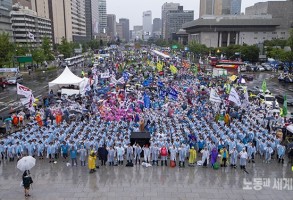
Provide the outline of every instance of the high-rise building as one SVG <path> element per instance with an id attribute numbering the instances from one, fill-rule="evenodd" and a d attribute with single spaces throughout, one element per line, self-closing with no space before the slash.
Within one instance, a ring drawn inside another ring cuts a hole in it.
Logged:
<path id="1" fill-rule="evenodd" d="M 120 18 L 119 20 L 119 24 L 123 25 L 122 26 L 122 38 L 119 39 L 121 39 L 125 41 L 125 42 L 129 42 L 130 37 L 129 30 L 130 32 L 129 25 L 129 19 L 124 18 Z"/>
<path id="2" fill-rule="evenodd" d="M 280 38 L 278 39 L 287 39 L 289 36 L 290 29 L 293 28 L 293 2 L 292 0 L 288 0 L 286 1 L 273 1 L 261 2 L 257 3 L 252 6 L 246 8 L 245 11 L 245 15 L 271 15 L 273 19 L 279 19 L 281 22 L 280 26 L 278 26 L 278 29 L 272 33 L 274 35 L 274 39 Z"/>
<path id="3" fill-rule="evenodd" d="M 152 35 L 153 37 L 158 38 L 160 37 L 161 33 L 162 22 L 160 18 L 154 18 L 153 20 L 153 24 Z"/>
<path id="4" fill-rule="evenodd" d="M 22 6 L 24 7 L 28 7 L 28 9 L 32 9 L 32 1 L 36 1 L 34 0 L 12 0 L 13 5 L 17 3 Z"/>
<path id="5" fill-rule="evenodd" d="M 98 0 L 85 0 L 85 7 L 86 25 L 86 34 L 87 40 L 90 40 L 95 38 L 95 34 L 96 36 L 99 32 L 99 14 L 98 9 L 99 3 L 98 5 Z"/>
<path id="6" fill-rule="evenodd" d="M 183 24 L 194 20 L 194 11 L 183 10 L 183 6 L 178 6 L 178 9 L 176 10 L 171 10 L 167 11 L 166 16 L 166 29 L 165 38 L 163 39 L 172 40 L 173 40 L 175 36 L 176 33 L 181 29 Z"/>
<path id="7" fill-rule="evenodd" d="M 44 37 L 48 37 L 52 40 L 52 30 L 51 23 L 50 19 L 38 16 L 36 12 L 27 8 L 23 8 L 23 6 L 17 6 L 19 7 L 14 6 L 12 11 L 11 12 L 11 16 L 13 35 L 14 42 L 15 42 L 21 45 L 27 45 L 31 47 L 36 47 L 40 46 Z"/>
<path id="8" fill-rule="evenodd" d="M 231 9 L 230 14 L 233 15 L 240 15 L 241 13 L 241 6 L 242 0 L 231 0 Z"/>
<path id="9" fill-rule="evenodd" d="M 137 26 L 133 26 L 132 36 L 131 39 L 134 40 L 142 40 L 144 37 L 143 38 L 144 32 L 143 26 L 135 25 Z"/>
<path id="10" fill-rule="evenodd" d="M 110 40 L 115 40 L 116 36 L 116 15 L 112 14 L 107 14 L 107 31 L 108 35 L 110 38 Z"/>
<path id="11" fill-rule="evenodd" d="M 167 16 L 167 12 L 171 10 L 177 10 L 180 5 L 179 3 L 164 3 L 162 6 L 162 14 L 161 12 L 162 16 L 161 18 L 162 20 L 162 35 L 165 40 L 167 37 L 166 28 L 167 30 L 167 22 L 166 24 Z"/>
<path id="12" fill-rule="evenodd" d="M 99 2 L 98 10 L 99 16 L 99 33 L 104 34 L 106 34 L 107 28 L 107 13 L 106 0 L 98 0 Z"/>
<path id="13" fill-rule="evenodd" d="M 3 0 L 1 1 L 0 2 L 0 13 L 1 11 L 0 20 L 0 33 L 4 32 L 10 34 L 8 35 L 12 36 L 11 21 L 11 17 L 10 12 L 12 8 L 12 0 Z"/>
<path id="14" fill-rule="evenodd" d="M 152 13 L 150 10 L 148 11 L 143 12 L 143 28 L 145 36 L 151 36 L 152 30 Z"/>
<path id="15" fill-rule="evenodd" d="M 86 28 L 85 9 L 85 1 L 83 0 L 71 0 L 71 11 L 72 27 L 72 31 L 73 41 L 81 41 L 86 39 Z"/>
<path id="16" fill-rule="evenodd" d="M 116 36 L 118 37 L 120 41 L 123 40 L 124 40 L 123 37 L 123 27 L 121 23 L 116 23 Z"/>
<path id="17" fill-rule="evenodd" d="M 38 13 L 36 14 L 41 17 L 49 18 L 49 0 L 13 0 L 13 4 L 17 4 L 16 3 L 24 7 L 24 8 L 27 7 L 27 8 L 32 10 Z"/>
<path id="18" fill-rule="evenodd" d="M 204 15 L 231 15 L 240 14 L 241 10 L 241 0 L 200 0 L 200 12 L 199 17 L 201 17 Z"/>

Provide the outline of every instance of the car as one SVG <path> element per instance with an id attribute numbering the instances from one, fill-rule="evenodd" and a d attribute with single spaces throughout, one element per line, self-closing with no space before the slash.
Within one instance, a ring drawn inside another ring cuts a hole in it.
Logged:
<path id="1" fill-rule="evenodd" d="M 7 85 L 8 84 L 7 81 L 6 77 L 0 77 L 0 87 L 2 87 L 4 89 Z"/>
<path id="2" fill-rule="evenodd" d="M 253 89 L 258 91 L 258 93 L 263 93 L 263 92 L 262 88 L 258 87 L 259 86 L 254 86 Z M 270 90 L 266 89 L 265 94 L 271 94 Z"/>
<path id="3" fill-rule="evenodd" d="M 273 107 L 273 104 L 275 104 L 275 108 L 279 108 L 279 104 L 274 96 L 267 94 L 260 94 L 262 93 L 258 94 L 257 96 L 261 101 L 261 102 L 270 107 Z"/>
<path id="4" fill-rule="evenodd" d="M 249 65 L 246 66 L 246 70 L 251 72 L 256 71 L 257 66 L 249 64 Z"/>
<path id="5" fill-rule="evenodd" d="M 14 76 L 10 77 L 7 79 L 7 83 L 10 85 L 16 85 L 18 83 L 22 83 L 23 82 L 23 78 L 20 74 L 19 76 Z"/>
<path id="6" fill-rule="evenodd" d="M 267 71 L 272 71 L 273 68 L 268 64 L 262 64 L 263 68 Z"/>
<path id="7" fill-rule="evenodd" d="M 284 102 L 284 96 L 282 95 L 276 95 L 275 97 L 279 104 L 283 104 Z M 293 99 L 288 99 L 288 96 L 287 98 L 287 106 L 293 106 Z"/>
<path id="8" fill-rule="evenodd" d="M 242 78 L 243 78 L 247 81 L 253 81 L 253 76 L 244 74 L 243 73 Z"/>
<path id="9" fill-rule="evenodd" d="M 256 71 L 265 71 L 265 68 L 261 65 L 259 65 L 256 67 Z"/>

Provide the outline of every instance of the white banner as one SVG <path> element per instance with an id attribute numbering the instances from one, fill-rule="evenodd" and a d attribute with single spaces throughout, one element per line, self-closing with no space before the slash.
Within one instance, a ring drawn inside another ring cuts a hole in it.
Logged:
<path id="1" fill-rule="evenodd" d="M 0 68 L 0 72 L 2 73 L 11 72 L 18 73 L 19 71 L 19 69 L 17 68 Z"/>
<path id="2" fill-rule="evenodd" d="M 232 87 L 230 92 L 228 100 L 234 102 L 237 106 L 241 106 L 241 102 L 238 94 L 234 88 Z"/>
<path id="3" fill-rule="evenodd" d="M 110 77 L 110 73 L 108 72 L 104 72 L 106 73 L 102 73 L 100 74 L 101 78 L 109 78 Z"/>
<path id="4" fill-rule="evenodd" d="M 20 100 L 22 104 L 22 105 L 26 106 L 29 110 L 33 111 L 35 110 L 33 106 L 33 105 L 35 101 L 33 94 L 30 94 L 32 95 L 25 97 L 27 98 L 21 98 Z"/>
<path id="5" fill-rule="evenodd" d="M 30 97 L 32 94 L 32 92 L 29 88 L 22 85 L 18 83 L 17 84 L 17 94 L 20 95 L 24 95 L 26 97 Z"/>
<path id="6" fill-rule="evenodd" d="M 222 101 L 220 97 L 217 93 L 215 89 L 212 88 L 210 92 L 210 99 L 209 100 L 213 102 L 216 102 L 221 103 Z"/>

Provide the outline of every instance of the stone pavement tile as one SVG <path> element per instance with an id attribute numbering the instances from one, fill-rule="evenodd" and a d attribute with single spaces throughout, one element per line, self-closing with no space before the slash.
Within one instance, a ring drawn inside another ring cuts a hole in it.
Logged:
<path id="1" fill-rule="evenodd" d="M 185 193 L 186 200 L 187 199 L 189 199 L 192 198 L 190 199 L 195 198 L 200 199 L 200 197 L 199 193 L 195 192 L 197 193 L 193 192 L 188 192 L 190 193 Z"/>
<path id="2" fill-rule="evenodd" d="M 204 192 L 203 193 L 199 193 L 200 200 L 201 199 L 210 199 L 215 198 L 216 195 L 212 193 L 208 193 Z"/>
<path id="3" fill-rule="evenodd" d="M 157 197 L 158 196 L 158 192 L 143 192 L 143 196 L 150 197 Z"/>

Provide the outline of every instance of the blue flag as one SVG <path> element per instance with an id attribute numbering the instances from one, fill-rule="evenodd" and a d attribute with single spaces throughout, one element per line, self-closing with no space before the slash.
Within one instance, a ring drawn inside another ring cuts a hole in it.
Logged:
<path id="1" fill-rule="evenodd" d="M 159 97 L 163 99 L 165 99 L 165 98 L 167 95 L 167 91 L 166 91 L 162 89 L 160 89 L 159 92 Z"/>
<path id="2" fill-rule="evenodd" d="M 148 94 L 144 93 L 144 107 L 146 108 L 150 108 L 150 98 Z"/>
<path id="3" fill-rule="evenodd" d="M 160 87 L 164 87 L 163 81 L 162 83 L 159 79 L 157 84 L 159 88 Z"/>
<path id="4" fill-rule="evenodd" d="M 177 100 L 178 96 L 178 93 L 174 88 L 170 87 L 168 93 L 169 94 L 169 98 L 174 99 L 172 100 Z"/>
<path id="5" fill-rule="evenodd" d="M 147 79 L 143 81 L 143 85 L 144 87 L 148 87 L 152 82 L 152 80 L 153 82 L 152 77 L 151 77 L 147 78 Z"/>
<path id="6" fill-rule="evenodd" d="M 127 72 L 123 72 L 123 75 L 122 75 L 126 83 L 128 81 L 129 77 L 129 73 Z"/>

